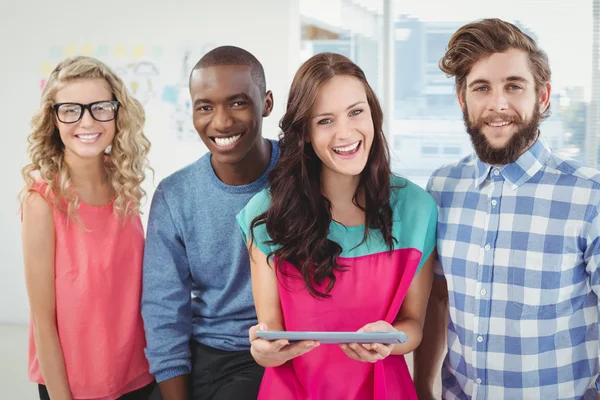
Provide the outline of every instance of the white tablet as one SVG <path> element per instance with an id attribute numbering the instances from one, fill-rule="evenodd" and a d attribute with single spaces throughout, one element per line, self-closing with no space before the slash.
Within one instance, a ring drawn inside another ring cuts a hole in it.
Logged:
<path id="1" fill-rule="evenodd" d="M 408 339 L 407 335 L 403 332 L 399 331 L 387 332 L 328 332 L 290 331 L 256 331 L 257 337 L 269 340 L 276 340 L 285 339 L 290 342 L 294 342 L 306 340 L 317 341 L 322 344 L 334 344 L 353 343 L 370 344 L 374 343 L 389 344 L 398 344 L 405 343 Z"/>

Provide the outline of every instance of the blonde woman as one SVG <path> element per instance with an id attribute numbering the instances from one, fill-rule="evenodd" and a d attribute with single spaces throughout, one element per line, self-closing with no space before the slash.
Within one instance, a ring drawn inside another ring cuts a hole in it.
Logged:
<path id="1" fill-rule="evenodd" d="M 62 61 L 51 74 L 43 91 L 40 108 L 33 117 L 29 145 L 30 163 L 22 171 L 26 184 L 22 194 L 22 237 L 26 281 L 31 311 L 29 379 L 39 384 L 39 398 L 57 400 L 88 399 L 147 399 L 154 385 L 144 353 L 145 342 L 140 306 L 144 233 L 139 214 L 143 190 L 140 185 L 145 176 L 146 158 L 150 145 L 143 132 L 144 112 L 139 102 L 130 95 L 123 83 L 106 65 L 93 58 L 77 57 Z"/>

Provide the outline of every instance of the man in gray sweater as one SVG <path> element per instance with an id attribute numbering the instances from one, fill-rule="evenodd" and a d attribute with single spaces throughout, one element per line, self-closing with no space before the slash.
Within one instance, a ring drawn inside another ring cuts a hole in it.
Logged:
<path id="1" fill-rule="evenodd" d="M 146 354 L 164 400 L 213 399 L 256 399 L 263 371 L 255 362 L 249 351 L 248 329 L 257 323 L 251 288 L 248 251 L 237 226 L 235 217 L 251 197 L 268 184 L 268 174 L 279 158 L 277 142 L 262 138 L 262 119 L 270 114 L 273 107 L 273 93 L 267 91 L 263 67 L 251 53 L 237 47 L 226 46 L 215 49 L 203 56 L 189 76 L 194 126 L 209 152 L 197 161 L 161 181 L 153 198 L 149 219 L 144 261 L 142 309 L 147 339 Z"/>

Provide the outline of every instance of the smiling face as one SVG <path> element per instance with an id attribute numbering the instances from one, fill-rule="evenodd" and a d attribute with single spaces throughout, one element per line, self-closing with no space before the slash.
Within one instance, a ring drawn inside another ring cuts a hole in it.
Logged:
<path id="1" fill-rule="evenodd" d="M 261 93 L 259 88 L 252 78 L 250 66 L 236 65 L 224 65 L 197 69 L 192 74 L 190 82 L 190 92 L 194 109 L 193 114 L 193 124 L 200 137 L 211 153 L 213 162 L 220 164 L 238 164 L 248 156 L 257 145 L 261 139 L 262 118 L 270 114 L 273 103 L 271 92 Z"/>
<path id="2" fill-rule="evenodd" d="M 548 106 L 550 97 L 550 83 L 536 90 L 534 79 L 530 69 L 528 55 L 524 51 L 512 49 L 502 53 L 495 53 L 476 62 L 467 76 L 464 93 L 459 98 L 467 130 L 471 137 L 476 153 L 481 160 L 490 164 L 501 165 L 514 162 L 537 138 L 541 114 Z"/>
<path id="3" fill-rule="evenodd" d="M 60 135 L 60 139 L 64 145 L 66 157 L 88 158 L 103 157 L 105 149 L 112 143 L 116 133 L 116 119 L 104 122 L 100 122 L 92 117 L 90 110 L 86 109 L 80 119 L 73 123 L 64 123 L 59 120 L 69 121 L 65 113 L 73 113 L 79 111 L 67 106 L 59 108 L 60 118 L 55 115 L 55 123 Z M 113 96 L 108 82 L 103 79 L 78 79 L 64 85 L 56 94 L 54 103 L 73 103 L 88 104 L 96 102 L 113 100 Z M 100 114 L 101 110 L 96 112 Z"/>
<path id="4" fill-rule="evenodd" d="M 343 75 L 336 75 L 320 88 L 313 109 L 309 132 L 309 139 L 316 154 L 323 164 L 322 174 L 344 176 L 358 176 L 365 168 L 374 138 L 374 125 L 364 85 L 361 81 L 354 77 Z"/>

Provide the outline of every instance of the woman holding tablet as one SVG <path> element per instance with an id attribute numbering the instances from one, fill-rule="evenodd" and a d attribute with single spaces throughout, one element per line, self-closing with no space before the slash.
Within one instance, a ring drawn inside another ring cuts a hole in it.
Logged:
<path id="1" fill-rule="evenodd" d="M 383 114 L 380 105 L 362 70 L 348 59 L 338 54 L 323 53 L 314 56 L 303 64 L 293 80 L 288 99 L 287 110 L 281 122 L 280 160 L 269 176 L 270 188 L 258 193 L 238 215 L 238 222 L 249 244 L 253 291 L 259 324 L 250 330 L 251 352 L 258 363 L 266 367 L 259 399 L 417 399 L 403 355 L 419 346 L 433 276 L 432 267 L 437 211 L 434 200 L 420 187 L 391 173 L 388 149 L 382 129 Z M 321 344 L 313 340 L 295 341 L 258 339 L 256 331 L 390 332 L 402 331 L 408 338 L 397 344 L 369 343 Z"/>

